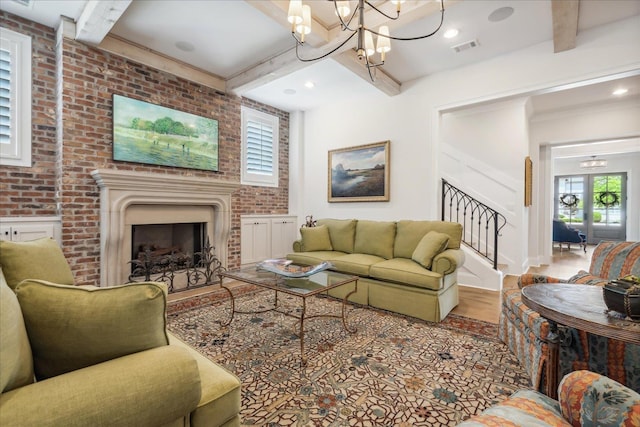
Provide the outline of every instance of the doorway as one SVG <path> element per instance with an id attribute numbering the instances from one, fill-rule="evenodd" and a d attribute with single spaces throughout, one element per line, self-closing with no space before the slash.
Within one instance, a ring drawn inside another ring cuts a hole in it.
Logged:
<path id="1" fill-rule="evenodd" d="M 601 174 L 588 174 L 556 176 L 554 188 L 554 217 L 558 218 L 584 233 L 587 237 L 587 244 L 596 244 L 603 240 L 610 240 L 621 241 L 626 240 L 626 193 L 627 177 L 626 173 L 603 173 Z"/>

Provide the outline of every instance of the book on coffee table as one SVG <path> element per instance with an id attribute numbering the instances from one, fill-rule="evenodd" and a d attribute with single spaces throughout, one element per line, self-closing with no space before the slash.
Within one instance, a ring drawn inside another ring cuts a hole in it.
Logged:
<path id="1" fill-rule="evenodd" d="M 307 266 L 293 265 L 291 260 L 280 259 L 272 260 L 266 260 L 257 264 L 256 267 L 260 269 L 284 276 L 289 277 L 294 277 L 298 278 L 302 277 L 306 277 L 327 269 L 333 267 L 332 263 L 326 261 L 316 265 Z"/>

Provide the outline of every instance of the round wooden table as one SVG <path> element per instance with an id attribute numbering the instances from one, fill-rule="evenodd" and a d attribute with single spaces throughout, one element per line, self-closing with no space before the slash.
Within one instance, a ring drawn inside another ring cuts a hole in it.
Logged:
<path id="1" fill-rule="evenodd" d="M 631 343 L 640 345 L 640 323 L 610 315 L 607 311 L 603 296 L 603 288 L 599 286 L 557 283 L 535 284 L 527 286 L 522 289 L 522 302 L 548 320 L 550 325 L 549 344 L 550 351 L 547 372 L 547 384 L 546 395 L 556 399 L 559 379 L 558 368 L 558 357 L 559 345 L 556 325 L 560 324 L 590 333 Z"/>

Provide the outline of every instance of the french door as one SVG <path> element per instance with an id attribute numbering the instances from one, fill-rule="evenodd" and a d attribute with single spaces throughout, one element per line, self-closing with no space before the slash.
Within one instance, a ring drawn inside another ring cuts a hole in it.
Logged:
<path id="1" fill-rule="evenodd" d="M 626 173 L 607 173 L 605 174 L 591 174 L 559 176 L 555 177 L 554 216 L 566 222 L 571 226 L 585 233 L 589 244 L 596 244 L 603 240 L 614 240 L 619 241 L 626 240 L 626 205 L 627 199 L 626 190 L 627 178 Z"/>

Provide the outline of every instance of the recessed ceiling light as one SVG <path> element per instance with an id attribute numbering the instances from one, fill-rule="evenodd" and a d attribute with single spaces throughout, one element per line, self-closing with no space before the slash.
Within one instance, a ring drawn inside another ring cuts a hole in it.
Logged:
<path id="1" fill-rule="evenodd" d="M 514 9 L 511 7 L 506 6 L 508 7 L 502 7 L 495 10 L 488 16 L 488 20 L 492 22 L 498 22 L 504 20 L 508 18 L 514 13 Z"/>
<path id="2" fill-rule="evenodd" d="M 287 95 L 292 95 L 296 94 L 296 90 L 292 89 L 286 89 L 282 92 Z"/>
<path id="3" fill-rule="evenodd" d="M 628 89 L 624 88 L 618 88 L 612 92 L 612 95 L 619 96 L 621 96 L 627 93 L 628 93 Z"/>
<path id="4" fill-rule="evenodd" d="M 309 81 L 305 82 L 304 86 L 307 88 L 311 89 L 315 87 L 315 85 L 312 81 Z"/>
<path id="5" fill-rule="evenodd" d="M 175 43 L 175 46 L 179 49 L 186 52 L 190 52 L 195 50 L 195 49 L 194 45 L 188 42 L 184 41 L 179 41 Z"/>
<path id="6" fill-rule="evenodd" d="M 459 30 L 454 28 L 452 28 L 447 30 L 446 30 L 443 35 L 443 37 L 448 39 L 456 37 L 459 34 Z"/>

